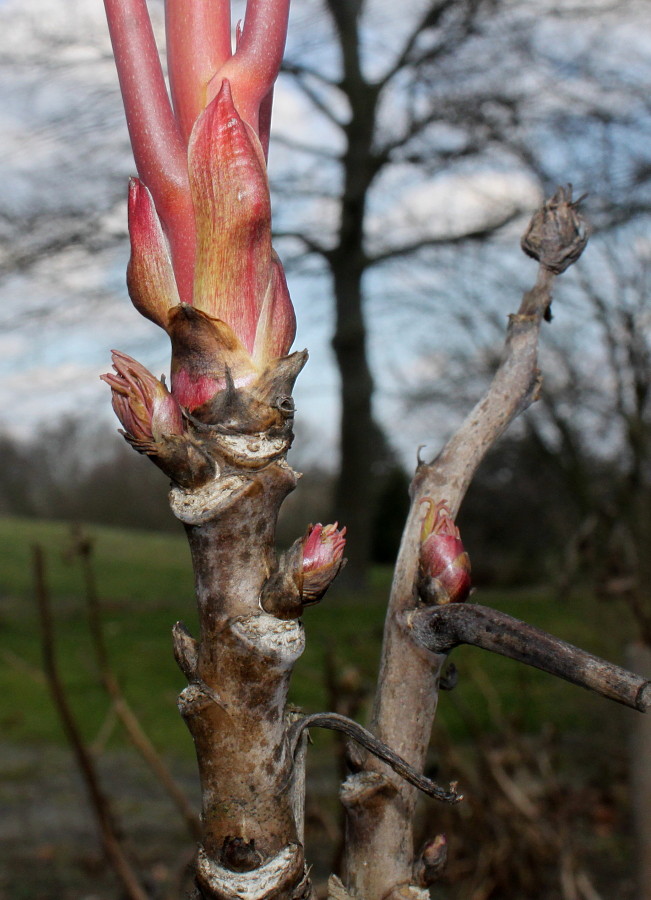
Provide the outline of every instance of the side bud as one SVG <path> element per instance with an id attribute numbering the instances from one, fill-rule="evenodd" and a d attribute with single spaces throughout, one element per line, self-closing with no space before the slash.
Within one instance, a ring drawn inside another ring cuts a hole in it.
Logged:
<path id="1" fill-rule="evenodd" d="M 304 607 L 318 602 L 345 563 L 343 556 L 346 528 L 339 530 L 336 523 L 332 525 L 311 525 L 303 538 L 297 540 L 281 558 L 277 569 L 266 581 L 261 591 L 260 606 L 267 613 L 281 619 L 299 618 Z"/>
<path id="2" fill-rule="evenodd" d="M 202 445 L 185 429 L 181 407 L 162 381 L 157 379 L 142 365 L 127 355 L 113 351 L 112 356 L 114 372 L 101 376 L 102 380 L 111 387 L 113 408 L 124 429 L 123 436 L 136 451 L 148 455 L 157 466 L 177 485 L 186 489 L 196 489 L 209 481 L 215 476 L 215 463 Z"/>
<path id="3" fill-rule="evenodd" d="M 111 387 L 113 409 L 125 430 L 127 439 L 139 449 L 145 450 L 150 445 L 157 444 L 164 438 L 183 434 L 183 420 L 180 406 L 167 389 L 163 382 L 155 378 L 144 366 L 125 354 L 113 350 L 112 359 L 115 374 L 111 373 L 101 376 L 101 379 Z"/>
<path id="4" fill-rule="evenodd" d="M 333 525 L 323 526 L 319 524 L 310 527 L 303 541 L 301 597 L 304 605 L 308 605 L 317 602 L 322 598 L 330 584 L 345 564 L 344 554 L 346 528 L 338 530 L 338 522 Z"/>
<path id="5" fill-rule="evenodd" d="M 168 246 L 151 194 L 145 185 L 138 178 L 132 178 L 129 183 L 128 206 L 128 223 L 131 248 L 131 254 L 127 270 L 127 286 L 132 303 L 140 313 L 163 328 L 167 330 L 169 310 L 180 303 L 179 296 Z"/>
<path id="6" fill-rule="evenodd" d="M 435 504 L 429 497 L 421 502 L 429 504 L 429 510 L 422 525 L 418 587 L 421 598 L 425 603 L 441 605 L 453 602 L 462 602 L 466 600 L 471 590 L 470 560 L 461 540 L 459 529 L 455 526 L 446 500 Z"/>

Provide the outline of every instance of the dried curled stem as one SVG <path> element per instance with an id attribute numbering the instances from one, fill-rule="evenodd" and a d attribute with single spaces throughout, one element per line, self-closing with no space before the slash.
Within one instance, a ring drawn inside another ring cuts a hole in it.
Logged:
<path id="1" fill-rule="evenodd" d="M 562 678 L 636 710 L 646 713 L 651 707 L 651 682 L 622 668 L 605 661 L 546 632 L 495 609 L 475 604 L 451 605 L 422 608 L 407 614 L 406 623 L 416 641 L 425 648 L 436 653 L 447 653 L 460 644 L 473 645 L 521 662 Z"/>
<path id="2" fill-rule="evenodd" d="M 298 745 L 302 733 L 309 727 L 319 727 L 341 732 L 347 735 L 389 766 L 410 784 L 429 796 L 444 802 L 455 803 L 463 799 L 463 795 L 457 792 L 456 783 L 452 783 L 447 790 L 421 774 L 389 747 L 353 720 L 335 713 L 315 713 L 302 718 L 293 725 L 288 734 L 292 755 Z"/>

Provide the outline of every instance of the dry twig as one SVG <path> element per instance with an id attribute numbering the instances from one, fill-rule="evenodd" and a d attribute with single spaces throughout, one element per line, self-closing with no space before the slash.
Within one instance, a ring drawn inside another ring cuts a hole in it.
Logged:
<path id="1" fill-rule="evenodd" d="M 129 900 L 150 900 L 125 852 L 119 828 L 114 817 L 109 799 L 102 789 L 95 763 L 85 743 L 68 700 L 66 690 L 60 674 L 56 652 L 54 631 L 49 593 L 47 586 L 44 555 L 41 547 L 35 544 L 32 555 L 35 592 L 41 628 L 42 649 L 44 669 L 51 695 L 85 783 L 89 799 L 99 827 L 102 843 L 107 859 L 121 882 Z"/>

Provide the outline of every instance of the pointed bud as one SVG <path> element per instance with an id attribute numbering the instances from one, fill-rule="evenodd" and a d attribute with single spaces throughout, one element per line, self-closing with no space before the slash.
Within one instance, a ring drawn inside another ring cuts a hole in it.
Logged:
<path id="1" fill-rule="evenodd" d="M 333 525 L 323 526 L 319 524 L 310 527 L 303 541 L 302 568 L 302 585 L 301 590 L 302 600 L 304 605 L 318 602 L 325 593 L 330 584 L 342 568 L 345 562 L 343 557 L 346 529 L 338 530 L 338 522 Z"/>
<path id="2" fill-rule="evenodd" d="M 577 209 L 583 197 L 576 201 L 572 202 L 572 186 L 568 184 L 567 188 L 559 187 L 555 193 L 533 216 L 521 241 L 523 251 L 553 273 L 560 274 L 578 259 L 585 248 L 589 235 L 588 225 Z"/>
<path id="3" fill-rule="evenodd" d="M 112 359 L 115 372 L 101 376 L 102 380 L 110 386 L 112 391 L 112 404 L 115 412 L 132 442 L 143 447 L 160 442 L 163 438 L 183 434 L 183 421 L 180 407 L 162 382 L 155 378 L 144 366 L 125 354 L 113 350 Z"/>
<path id="4" fill-rule="evenodd" d="M 451 602 L 462 602 L 467 599 L 471 588 L 470 561 L 462 543 L 459 530 L 455 525 L 446 501 L 435 503 L 427 497 L 421 502 L 429 504 L 429 510 L 422 525 L 420 556 L 419 591 L 424 602 L 443 604 Z"/>
<path id="5" fill-rule="evenodd" d="M 150 192 L 138 178 L 131 178 L 129 185 L 128 213 L 131 254 L 127 270 L 127 286 L 132 303 L 141 314 L 166 330 L 169 309 L 179 304 L 179 296 L 168 245 L 157 213 Z"/>
<path id="6" fill-rule="evenodd" d="M 439 834 L 434 838 L 425 842 L 415 863 L 413 873 L 415 883 L 424 888 L 429 887 L 440 879 L 447 862 L 448 854 L 448 846 L 445 834 Z"/>
<path id="7" fill-rule="evenodd" d="M 217 95 L 196 122 L 189 144 L 189 169 L 191 190 L 196 213 L 197 249 L 193 305 L 213 317 L 223 320 L 233 329 L 249 353 L 253 351 L 258 318 L 272 274 L 271 211 L 268 182 L 263 153 L 257 137 L 242 120 L 234 106 L 228 81 L 224 81 Z"/>
<path id="8" fill-rule="evenodd" d="M 298 618 L 306 605 L 318 602 L 345 563 L 343 556 L 346 529 L 337 530 L 337 523 L 325 527 L 320 524 L 310 526 L 306 535 L 298 540 L 281 556 L 277 569 L 266 581 L 261 590 L 260 605 L 264 611 L 281 619 Z"/>
<path id="9" fill-rule="evenodd" d="M 254 361 L 261 366 L 270 360 L 281 358 L 287 355 L 295 337 L 296 329 L 295 315 L 282 265 L 273 250 L 271 275 L 258 320 L 253 350 Z"/>

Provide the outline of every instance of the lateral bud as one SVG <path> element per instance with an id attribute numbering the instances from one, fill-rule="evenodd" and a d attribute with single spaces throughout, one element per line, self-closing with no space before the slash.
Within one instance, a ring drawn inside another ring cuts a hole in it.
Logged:
<path id="1" fill-rule="evenodd" d="M 432 839 L 425 842 L 414 865 L 413 875 L 415 883 L 421 887 L 428 887 L 440 879 L 447 862 L 448 854 L 448 846 L 446 836 L 442 834 L 438 834 Z"/>
<path id="2" fill-rule="evenodd" d="M 196 672 L 198 655 L 198 644 L 182 622 L 178 621 L 174 625 L 172 630 L 174 654 L 177 664 L 185 676 L 189 681 L 193 681 L 196 676 Z"/>
<path id="3" fill-rule="evenodd" d="M 343 557 L 346 528 L 338 529 L 338 522 L 324 526 L 318 524 L 309 526 L 308 531 L 302 542 L 301 585 L 302 604 L 307 605 L 319 602 L 334 579 L 344 566 L 346 561 Z"/>
<path id="4" fill-rule="evenodd" d="M 422 502 L 430 505 L 422 526 L 418 582 L 419 594 L 424 603 L 434 605 L 462 602 L 469 596 L 471 588 L 471 569 L 470 560 L 461 540 L 459 529 L 455 526 L 446 500 L 437 503 L 426 497 Z"/>
<path id="5" fill-rule="evenodd" d="M 345 564 L 343 556 L 346 528 L 338 529 L 338 522 L 333 525 L 310 525 L 305 536 L 297 540 L 281 558 L 277 570 L 266 581 L 261 591 L 260 606 L 264 611 L 281 619 L 299 618 L 304 607 L 319 602 L 336 576 Z"/>
<path id="6" fill-rule="evenodd" d="M 163 379 L 157 379 L 141 364 L 127 355 L 113 350 L 112 359 L 114 372 L 102 375 L 101 379 L 111 388 L 113 408 L 124 429 L 121 433 L 130 445 L 138 452 L 149 456 L 157 466 L 177 484 L 187 488 L 195 488 L 214 478 L 215 464 L 204 450 L 186 429 L 181 408 L 175 397 L 168 390 Z"/>

